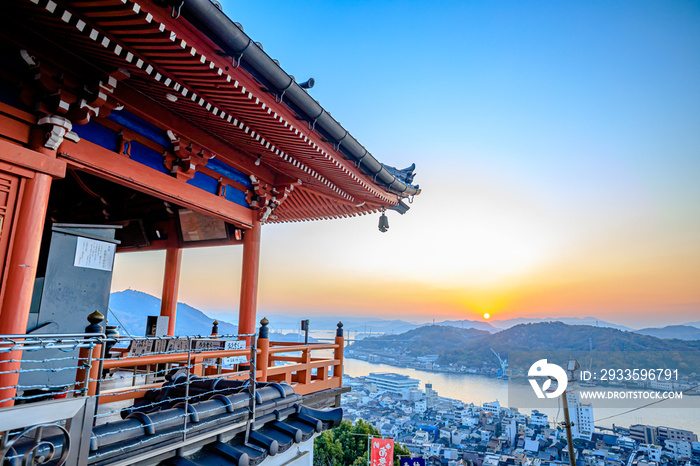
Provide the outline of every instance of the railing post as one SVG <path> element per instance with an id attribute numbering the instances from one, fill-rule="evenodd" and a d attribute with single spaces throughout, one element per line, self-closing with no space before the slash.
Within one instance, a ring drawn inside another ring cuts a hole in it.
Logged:
<path id="1" fill-rule="evenodd" d="M 87 386 L 87 395 L 92 396 L 96 395 L 98 382 L 100 375 L 100 366 L 99 361 L 101 357 L 102 343 L 97 343 L 93 348 L 84 347 L 79 350 L 78 369 L 76 373 L 75 391 L 81 390 L 84 395 Z M 90 324 L 85 329 L 85 333 L 101 334 L 103 330 L 101 324 L 105 316 L 96 310 L 86 318 Z M 86 367 L 89 363 L 89 369 Z"/>
<path id="2" fill-rule="evenodd" d="M 269 330 L 268 326 L 269 322 L 265 317 L 260 322 L 261 326 L 259 332 L 259 336 L 257 340 L 257 347 L 259 348 L 260 352 L 257 359 L 257 365 L 261 372 L 260 381 L 264 382 L 268 381 L 267 377 L 269 364 Z"/>
<path id="3" fill-rule="evenodd" d="M 335 339 L 335 343 L 337 346 L 334 351 L 334 359 L 339 361 L 338 365 L 334 367 L 333 372 L 333 376 L 338 378 L 339 382 L 339 386 L 342 386 L 343 371 L 344 357 L 344 344 L 343 327 L 343 323 L 339 322 L 337 325 L 336 335 Z"/>
<path id="4" fill-rule="evenodd" d="M 312 377 L 312 370 L 310 366 L 311 360 L 311 349 L 306 345 L 302 353 L 302 363 L 305 368 L 301 373 L 301 376 L 299 382 L 307 386 L 308 387 L 310 385 Z"/>

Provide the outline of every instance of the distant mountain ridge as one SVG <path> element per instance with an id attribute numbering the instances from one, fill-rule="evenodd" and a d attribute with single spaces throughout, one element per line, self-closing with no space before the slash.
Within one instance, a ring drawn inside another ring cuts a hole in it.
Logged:
<path id="1" fill-rule="evenodd" d="M 552 322 L 560 322 L 568 325 L 615 329 L 668 339 L 674 338 L 692 340 L 700 339 L 693 329 L 700 331 L 700 321 L 660 328 L 646 328 L 639 331 L 593 317 L 523 318 L 484 321 L 472 320 L 448 320 L 431 324 L 406 321 L 398 319 L 384 319 L 373 317 L 340 316 L 336 315 L 311 316 L 296 312 L 297 315 L 258 312 L 260 317 L 269 317 L 271 331 L 280 334 L 299 330 L 300 319 L 310 318 L 311 331 L 334 331 L 339 320 L 343 322 L 347 337 L 360 338 L 378 334 L 400 334 L 414 329 L 435 325 L 448 326 L 463 329 L 474 329 L 487 331 L 494 334 L 521 324 Z M 130 289 L 111 294 L 110 305 L 129 332 L 141 336 L 145 331 L 146 316 L 160 314 L 160 299 L 146 293 Z M 211 322 L 216 318 L 220 323 L 220 332 L 236 333 L 236 326 L 226 321 L 237 320 L 237 313 L 212 312 L 206 313 L 184 303 L 178 303 L 178 320 L 176 324 L 176 331 L 191 334 L 209 334 L 211 330 Z"/>
<path id="2" fill-rule="evenodd" d="M 671 325 L 661 328 L 647 328 L 636 331 L 639 334 L 653 336 L 658 338 L 669 339 L 692 340 L 700 340 L 700 328 L 688 325 Z"/>
<path id="3" fill-rule="evenodd" d="M 574 317 L 559 317 L 555 318 L 551 317 L 543 318 L 516 318 L 504 320 L 496 320 L 492 321 L 492 324 L 499 329 L 507 329 L 520 324 L 550 322 L 560 322 L 569 325 L 585 325 L 589 326 L 613 328 L 626 331 L 634 331 L 634 329 L 624 326 L 608 322 L 591 316 L 582 318 Z"/>
<path id="4" fill-rule="evenodd" d="M 377 318 L 342 316 L 304 316 L 300 314 L 295 316 L 272 314 L 266 315 L 271 321 L 271 328 L 286 329 L 298 329 L 300 319 L 310 318 L 312 329 L 332 329 L 339 320 L 343 322 L 345 331 L 351 332 L 363 337 L 375 334 L 391 334 L 401 333 L 421 327 L 433 325 L 444 325 L 458 328 L 483 330 L 493 333 L 524 323 L 555 322 L 560 322 L 570 325 L 583 325 L 612 328 L 628 331 L 634 331 L 634 329 L 592 317 L 577 318 L 573 317 L 545 318 L 518 318 L 503 320 L 478 321 L 465 319 L 461 320 L 449 320 L 430 323 L 421 323 L 405 321 L 398 319 L 388 320 Z M 229 314 L 220 312 L 211 314 L 225 319 Z"/>

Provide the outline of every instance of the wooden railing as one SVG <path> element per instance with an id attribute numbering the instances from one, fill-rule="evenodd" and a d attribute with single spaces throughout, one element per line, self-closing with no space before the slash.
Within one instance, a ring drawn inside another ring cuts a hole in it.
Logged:
<path id="1" fill-rule="evenodd" d="M 270 342 L 268 337 L 267 321 L 263 319 L 257 343 L 255 372 L 257 381 L 285 382 L 291 385 L 297 393 L 304 395 L 342 386 L 344 339 L 342 335 L 342 324 L 338 324 L 335 342 L 328 344 L 311 344 L 280 342 Z M 198 352 L 181 352 L 166 354 L 152 354 L 133 357 L 104 358 L 102 367 L 104 371 L 123 371 L 152 366 L 166 365 L 187 368 L 191 374 L 201 377 L 220 377 L 232 380 L 246 380 L 250 375 L 250 371 L 223 368 L 220 364 L 208 364 L 204 361 L 239 356 L 249 356 L 253 353 L 250 347 L 243 349 L 221 350 Z M 99 404 L 142 398 L 147 390 L 161 387 L 163 382 L 99 390 Z M 91 394 L 97 391 L 98 379 L 91 377 L 88 390 Z M 331 356 L 319 356 L 319 351 L 332 352 Z M 113 354 L 118 354 L 120 350 L 113 350 Z"/>

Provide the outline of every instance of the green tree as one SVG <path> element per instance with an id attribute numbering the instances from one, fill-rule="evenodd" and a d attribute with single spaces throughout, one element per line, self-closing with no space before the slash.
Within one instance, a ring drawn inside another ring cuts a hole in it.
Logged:
<path id="1" fill-rule="evenodd" d="M 368 436 L 381 437 L 379 431 L 370 424 L 359 419 L 355 425 L 344 419 L 339 426 L 331 430 L 323 432 L 314 442 L 314 466 L 365 466 L 368 461 Z M 394 444 L 394 466 L 399 466 L 399 457 L 411 455 L 407 448 L 398 444 Z"/>

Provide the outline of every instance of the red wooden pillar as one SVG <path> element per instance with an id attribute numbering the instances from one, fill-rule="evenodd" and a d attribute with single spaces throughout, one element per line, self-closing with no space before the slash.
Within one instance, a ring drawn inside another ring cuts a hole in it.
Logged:
<path id="1" fill-rule="evenodd" d="M 44 224 L 48 203 L 52 179 L 49 175 L 36 172 L 33 178 L 27 178 L 21 191 L 20 206 L 18 210 L 13 244 L 7 274 L 7 279 L 0 321 L 0 334 L 25 334 L 26 332 L 37 267 Z M 0 390 L 0 400 L 10 399 L 15 396 L 18 373 L 2 373 L 0 377 L 0 387 L 11 387 Z M 0 364 L 0 372 L 19 371 L 20 362 L 8 362 Z M 0 362 L 11 359 L 21 360 L 21 353 L 16 351 L 11 353 L 0 353 Z M 47 155 L 55 156 L 56 151 L 34 146 L 34 149 Z M 11 406 L 15 403 L 11 400 L 0 403 L 0 407 Z"/>
<path id="2" fill-rule="evenodd" d="M 168 324 L 168 336 L 174 336 L 176 320 L 177 306 L 179 287 L 182 256 L 182 249 L 175 247 L 168 247 L 166 250 L 166 255 L 164 276 L 161 303 L 161 310 L 160 315 L 169 317 Z"/>
<path id="3" fill-rule="evenodd" d="M 238 334 L 251 334 L 255 332 L 257 304 L 258 281 L 260 253 L 261 224 L 257 219 L 253 219 L 253 227 L 245 232 L 243 242 L 242 275 L 241 282 L 239 316 L 238 329 Z M 245 339 L 250 342 L 250 337 Z"/>

